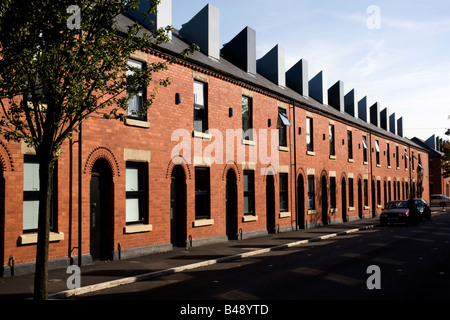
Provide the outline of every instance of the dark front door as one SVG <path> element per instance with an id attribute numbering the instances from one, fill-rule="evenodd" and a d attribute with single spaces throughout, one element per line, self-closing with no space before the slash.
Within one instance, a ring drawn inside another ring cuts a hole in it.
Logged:
<path id="1" fill-rule="evenodd" d="M 304 222 L 305 218 L 305 193 L 304 180 L 302 175 L 300 174 L 298 178 L 297 189 L 298 189 L 297 194 L 297 221 L 298 219 L 297 224 L 300 228 L 304 228 L 305 226 Z"/>
<path id="2" fill-rule="evenodd" d="M 346 186 L 346 182 L 345 178 L 342 178 L 341 185 L 342 189 L 341 187 L 342 207 L 342 218 L 343 222 L 347 222 L 347 195 Z"/>
<path id="3" fill-rule="evenodd" d="M 329 224 L 328 223 L 328 197 L 327 180 L 325 176 L 322 176 L 321 182 L 322 186 L 322 191 L 321 189 L 322 195 L 322 223 L 325 225 Z"/>
<path id="4" fill-rule="evenodd" d="M 228 239 L 233 239 L 233 240 L 237 239 L 238 229 L 237 222 L 237 182 L 236 175 L 234 170 L 228 170 L 226 180 L 226 232 Z"/>
<path id="5" fill-rule="evenodd" d="M 186 179 L 183 168 L 180 166 L 175 166 L 172 172 L 171 181 L 171 199 L 170 216 L 171 238 L 171 242 L 174 247 L 179 247 L 186 246 Z"/>
<path id="6" fill-rule="evenodd" d="M 113 251 L 112 240 L 112 229 L 113 208 L 114 198 L 112 194 L 112 173 L 107 164 L 104 161 L 100 160 L 94 165 L 92 172 L 90 184 L 90 252 L 93 260 L 104 260 L 111 259 Z"/>
<path id="7" fill-rule="evenodd" d="M 96 260 L 100 259 L 101 253 L 101 232 L 100 217 L 101 213 L 100 188 L 100 173 L 92 173 L 90 184 L 90 248 L 90 252 L 93 259 Z"/>
<path id="8" fill-rule="evenodd" d="M 363 214 L 363 203 L 362 184 L 361 179 L 358 179 L 358 214 L 359 218 L 362 218 Z"/>
<path id="9" fill-rule="evenodd" d="M 275 191 L 274 180 L 273 175 L 267 175 L 266 178 L 266 213 L 267 225 L 267 229 L 269 233 L 274 233 L 276 228 L 275 223 Z"/>

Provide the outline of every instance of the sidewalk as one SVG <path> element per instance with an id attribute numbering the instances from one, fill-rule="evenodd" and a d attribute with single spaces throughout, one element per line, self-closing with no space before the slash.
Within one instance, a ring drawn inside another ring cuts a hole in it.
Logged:
<path id="1" fill-rule="evenodd" d="M 267 236 L 242 240 L 234 240 L 223 243 L 189 248 L 175 248 L 171 251 L 163 253 L 158 253 L 126 260 L 108 261 L 100 261 L 81 267 L 81 288 L 68 290 L 66 281 L 73 273 L 67 273 L 66 269 L 49 270 L 49 281 L 48 285 L 49 299 L 59 299 L 95 291 L 174 273 L 181 272 L 221 262 L 240 259 L 290 247 L 304 245 L 308 243 L 327 239 L 374 228 L 379 225 L 379 218 L 375 217 L 349 222 L 329 225 L 317 228 L 275 234 L 271 234 Z M 32 274 L 12 277 L 0 278 L 0 300 L 9 299 L 22 300 L 32 298 L 34 282 L 34 276 Z M 434 206 L 432 210 L 434 214 L 442 211 Z"/>

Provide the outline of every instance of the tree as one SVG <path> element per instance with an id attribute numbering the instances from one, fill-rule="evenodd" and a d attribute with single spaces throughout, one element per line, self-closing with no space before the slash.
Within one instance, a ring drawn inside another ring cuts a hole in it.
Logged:
<path id="1" fill-rule="evenodd" d="M 125 119 L 128 100 L 134 97 L 139 90 L 151 86 L 168 86 L 171 80 L 165 78 L 156 83 L 151 74 L 167 69 L 176 59 L 150 63 L 141 69 L 133 68 L 128 65 L 128 59 L 133 52 L 167 42 L 171 26 L 156 30 L 146 30 L 137 22 L 130 25 L 125 31 L 118 28 L 116 18 L 119 14 L 139 8 L 139 0 L 2 0 L 0 8 L 0 97 L 2 112 L 0 123 L 1 134 L 8 141 L 22 141 L 35 148 L 39 166 L 40 187 L 37 249 L 34 294 L 34 299 L 47 299 L 50 206 L 51 202 L 51 180 L 62 143 L 70 138 L 84 120 L 94 113 L 113 119 Z M 156 95 L 155 91 L 144 103 L 141 112 L 146 113 Z M 148 0 L 150 7 L 145 16 L 155 11 L 160 0 Z M 132 70 L 132 76 L 127 76 L 127 70 Z M 183 54 L 194 51 L 192 47 Z"/>
<path id="2" fill-rule="evenodd" d="M 443 154 L 443 155 L 441 158 L 441 165 L 443 173 L 443 177 L 446 178 L 450 177 L 450 141 L 445 141 L 442 146 Z"/>

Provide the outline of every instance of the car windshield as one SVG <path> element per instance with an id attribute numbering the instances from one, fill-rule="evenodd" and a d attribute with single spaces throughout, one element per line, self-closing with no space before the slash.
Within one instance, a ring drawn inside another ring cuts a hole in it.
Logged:
<path id="1" fill-rule="evenodd" d="M 388 203 L 386 208 L 389 209 L 408 208 L 407 203 L 407 201 L 393 201 Z"/>

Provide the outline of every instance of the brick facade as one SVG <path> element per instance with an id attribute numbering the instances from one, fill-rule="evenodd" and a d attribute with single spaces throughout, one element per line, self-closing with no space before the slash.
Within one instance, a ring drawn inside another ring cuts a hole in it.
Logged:
<path id="1" fill-rule="evenodd" d="M 108 259 L 121 259 L 170 249 L 175 245 L 201 245 L 230 239 L 259 236 L 276 231 L 284 232 L 299 228 L 311 228 L 327 223 L 343 223 L 350 220 L 376 216 L 389 198 L 385 194 L 391 184 L 391 199 L 406 198 L 408 186 L 423 187 L 419 195 L 429 201 L 429 188 L 428 155 L 426 151 L 403 137 L 392 134 L 361 120 L 349 121 L 335 112 L 328 113 L 314 108 L 315 102 L 308 105 L 294 96 L 289 98 L 289 91 L 284 94 L 246 82 L 207 66 L 200 66 L 187 60 L 170 66 L 160 77 L 169 76 L 173 84 L 166 88 L 158 88 L 157 96 L 144 121 L 132 121 L 122 122 L 93 117 L 83 122 L 81 134 L 64 144 L 57 168 L 57 204 L 55 225 L 52 231 L 49 257 L 51 267 L 63 266 L 78 260 L 81 251 L 84 264 L 93 260 L 92 251 L 91 181 L 96 172 L 100 174 L 104 207 L 100 249 Z M 12 257 L 17 272 L 33 272 L 36 247 L 33 234 L 23 233 L 23 171 L 24 155 L 33 152 L 23 145 L 1 141 L 0 150 L 3 177 L 0 228 L 0 261 L 5 277 L 11 274 Z M 259 129 L 269 130 L 277 128 L 279 108 L 284 109 L 291 125 L 287 127 L 287 145 L 278 149 L 279 165 L 277 169 L 258 158 L 254 163 L 249 155 L 263 147 L 271 151 L 270 141 L 261 147 L 257 134 L 254 144 L 235 139 L 234 158 L 208 164 L 212 159 L 203 155 L 208 154 L 217 137 L 204 135 L 198 138 L 194 132 L 193 115 L 194 96 L 193 89 L 194 79 L 207 84 L 208 129 L 217 129 L 225 139 L 227 129 L 242 129 L 242 95 L 251 97 L 253 105 L 253 128 L 259 133 Z M 127 162 L 144 164 L 147 174 L 145 186 L 146 209 L 141 223 L 126 224 L 126 190 Z M 196 167 L 209 168 L 210 202 L 210 215 L 196 220 Z M 254 215 L 244 215 L 244 174 L 249 171 L 254 172 Z M 182 140 L 172 139 L 173 133 L 181 129 L 188 133 L 188 144 L 193 150 L 202 142 L 201 155 L 184 153 L 173 157 L 172 152 Z M 237 182 L 228 189 L 229 194 L 236 188 L 236 197 L 229 196 L 230 213 L 235 224 L 227 230 L 227 175 L 233 172 Z M 280 176 L 283 172 L 288 177 L 287 210 L 280 211 Z M 313 117 L 314 153 L 306 151 L 306 117 Z M 314 176 L 314 208 L 308 208 L 308 176 Z M 149 51 L 138 56 L 153 61 L 164 59 L 164 55 Z M 334 125 L 335 155 L 330 156 L 329 125 Z M 171 204 L 177 201 L 177 213 L 185 215 L 174 222 L 171 218 Z M 349 160 L 347 133 L 352 132 L 353 157 Z M 180 187 L 174 191 L 184 193 L 178 198 L 171 194 L 172 181 L 178 181 Z M 418 171 L 418 158 L 412 171 L 410 162 L 414 155 L 421 160 L 424 170 Z M 349 205 L 349 179 L 353 179 L 353 206 Z M 246 157 L 244 162 L 238 160 L 237 148 L 244 148 Z M 375 140 L 379 141 L 379 164 L 377 165 Z M 386 143 L 390 146 L 390 167 L 387 163 Z M 335 206 L 331 207 L 334 197 L 331 188 L 334 180 L 335 186 Z M 367 138 L 367 149 L 364 149 L 363 136 Z M 175 98 L 178 93 L 182 102 L 177 104 Z M 363 150 L 367 150 L 367 162 L 363 158 Z M 409 159 L 405 169 L 405 149 Z M 78 156 L 80 144 L 82 149 L 80 162 Z M 275 201 L 266 199 L 270 193 Z"/>

